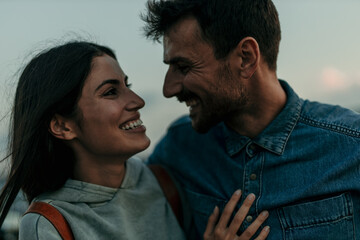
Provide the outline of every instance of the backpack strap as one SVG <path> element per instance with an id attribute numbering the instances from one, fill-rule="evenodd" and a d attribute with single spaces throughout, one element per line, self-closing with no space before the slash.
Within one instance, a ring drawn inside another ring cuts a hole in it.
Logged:
<path id="1" fill-rule="evenodd" d="M 181 228 L 183 228 L 183 214 L 180 195 L 179 194 L 177 190 L 177 188 L 174 182 L 166 170 L 161 165 L 155 164 L 149 164 L 148 166 L 155 176 L 159 184 L 163 191 L 165 196 L 171 207 L 173 212 L 176 217 Z"/>
<path id="2" fill-rule="evenodd" d="M 28 209 L 27 210 L 24 215 L 28 213 L 36 213 L 41 215 L 47 219 L 55 228 L 62 238 L 64 240 L 73 240 L 75 239 L 71 229 L 70 226 L 67 221 L 59 211 L 53 206 L 48 203 L 44 202 L 32 202 Z"/>

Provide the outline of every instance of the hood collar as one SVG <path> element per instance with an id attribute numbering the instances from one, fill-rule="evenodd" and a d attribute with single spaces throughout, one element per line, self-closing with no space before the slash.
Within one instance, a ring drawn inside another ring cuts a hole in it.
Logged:
<path id="1" fill-rule="evenodd" d="M 45 193 L 39 196 L 36 200 L 47 200 L 45 199 L 57 200 L 74 203 L 83 203 L 94 204 L 103 203 L 111 200 L 114 196 L 117 193 L 123 189 L 130 189 L 135 187 L 140 177 L 142 169 L 142 164 L 143 163 L 139 164 L 140 159 L 135 158 L 131 158 L 126 161 L 126 171 L 123 182 L 119 188 L 112 188 L 80 181 L 72 179 L 68 179 L 62 188 L 54 192 Z"/>

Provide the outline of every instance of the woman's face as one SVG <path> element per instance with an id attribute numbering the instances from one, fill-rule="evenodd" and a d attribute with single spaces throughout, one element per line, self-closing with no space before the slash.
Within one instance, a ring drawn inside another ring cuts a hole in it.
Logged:
<path id="1" fill-rule="evenodd" d="M 142 124 L 138 110 L 145 105 L 144 100 L 137 95 L 128 87 L 127 78 L 116 60 L 106 54 L 93 59 L 91 72 L 85 81 L 78 104 L 80 115 L 76 130 L 76 135 L 77 143 L 74 150 L 77 155 L 84 156 L 88 158 L 95 157 L 105 158 L 104 157 L 115 158 L 120 157 L 127 158 L 149 147 L 150 141 L 145 133 L 146 129 Z"/>

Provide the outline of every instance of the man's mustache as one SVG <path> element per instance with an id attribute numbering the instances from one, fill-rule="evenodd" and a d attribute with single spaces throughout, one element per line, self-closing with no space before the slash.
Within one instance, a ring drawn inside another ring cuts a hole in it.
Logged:
<path id="1" fill-rule="evenodd" d="M 197 96 L 193 93 L 190 91 L 186 89 L 184 89 L 176 96 L 179 102 L 183 102 L 191 99 L 197 98 Z"/>

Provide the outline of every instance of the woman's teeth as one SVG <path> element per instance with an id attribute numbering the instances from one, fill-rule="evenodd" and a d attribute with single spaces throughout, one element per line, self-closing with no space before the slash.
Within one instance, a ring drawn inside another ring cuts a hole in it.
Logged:
<path id="1" fill-rule="evenodd" d="M 128 130 L 136 128 L 142 125 L 143 122 L 139 119 L 135 121 L 129 122 L 125 125 L 124 125 L 120 128 L 123 130 Z"/>

